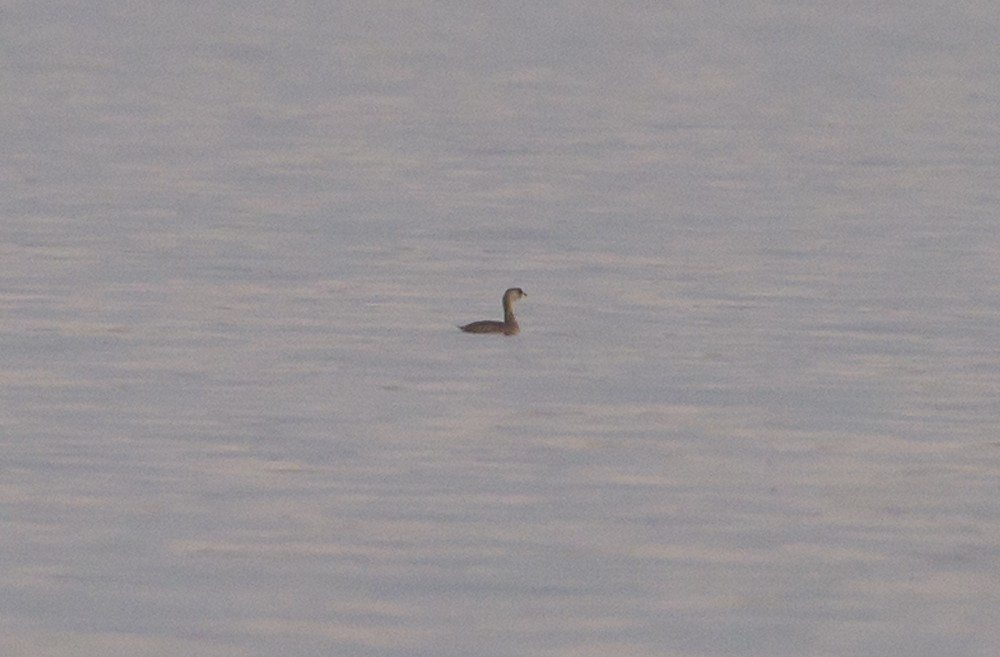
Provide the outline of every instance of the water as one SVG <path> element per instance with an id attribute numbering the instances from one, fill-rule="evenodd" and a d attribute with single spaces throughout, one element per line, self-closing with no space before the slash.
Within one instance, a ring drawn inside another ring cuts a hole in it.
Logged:
<path id="1" fill-rule="evenodd" d="M 726 7 L 684 2 L 660 6 L 325 3 L 101 3 L 9 2 L 4 5 L 0 169 L 0 448 L 0 653 L 13 656 L 166 655 L 702 656 L 721 655 L 993 655 L 1000 640 L 1000 340 L 1000 101 L 1000 19 L 990 2 L 832 6 L 758 2 Z M 513 284 L 525 288 L 518 338 L 463 335 L 454 325 L 500 315 L 500 294 Z"/>

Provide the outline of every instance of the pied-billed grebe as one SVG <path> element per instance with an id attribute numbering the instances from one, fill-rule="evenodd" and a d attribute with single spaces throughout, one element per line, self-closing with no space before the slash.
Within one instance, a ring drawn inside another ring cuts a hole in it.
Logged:
<path id="1" fill-rule="evenodd" d="M 515 318 L 513 307 L 513 302 L 528 295 L 520 288 L 510 288 L 505 291 L 502 301 L 504 313 L 504 321 L 487 320 L 479 321 L 458 327 L 463 331 L 470 333 L 498 333 L 509 336 L 518 334 L 519 326 Z"/>

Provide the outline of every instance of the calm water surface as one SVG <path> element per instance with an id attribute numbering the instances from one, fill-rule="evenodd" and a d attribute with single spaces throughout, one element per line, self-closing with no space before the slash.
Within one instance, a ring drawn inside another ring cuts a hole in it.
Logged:
<path id="1" fill-rule="evenodd" d="M 11 1 L 1 9 L 0 209 L 0 653 L 13 657 L 117 655 L 453 657 L 995 655 L 1000 637 L 1000 16 L 992 2 L 829 5 L 752 1 L 730 8 L 694 3 L 612 6 L 596 2 L 498 7 L 488 3 L 176 3 L 160 6 Z M 499 316 L 502 290 L 523 286 L 518 338 L 462 335 L 454 325 Z"/>

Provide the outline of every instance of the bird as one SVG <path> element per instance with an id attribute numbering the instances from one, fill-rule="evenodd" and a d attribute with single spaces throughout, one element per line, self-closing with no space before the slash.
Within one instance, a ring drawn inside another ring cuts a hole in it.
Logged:
<path id="1" fill-rule="evenodd" d="M 509 288 L 504 292 L 502 300 L 504 315 L 504 321 L 486 320 L 478 321 L 459 327 L 463 332 L 472 333 L 497 333 L 509 336 L 517 335 L 520 329 L 513 310 L 513 303 L 528 295 L 520 288 Z"/>

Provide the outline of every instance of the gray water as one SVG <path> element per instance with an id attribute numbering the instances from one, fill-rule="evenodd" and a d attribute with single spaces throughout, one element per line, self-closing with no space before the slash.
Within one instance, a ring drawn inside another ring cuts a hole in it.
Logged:
<path id="1" fill-rule="evenodd" d="M 0 359 L 0 654 L 11 656 L 603 656 L 995 656 L 1000 644 L 1000 21 L 994 2 L 724 3 L 41 2 L 11 0 L 0 5 Z M 499 316 L 503 289 L 523 286 L 518 338 L 462 335 L 454 325 Z"/>

